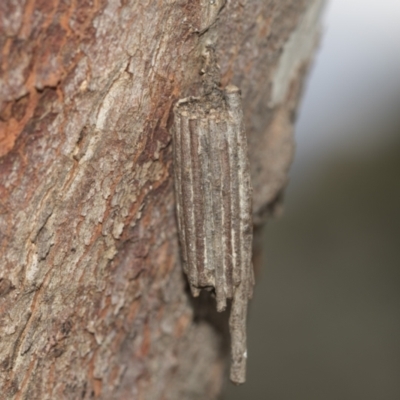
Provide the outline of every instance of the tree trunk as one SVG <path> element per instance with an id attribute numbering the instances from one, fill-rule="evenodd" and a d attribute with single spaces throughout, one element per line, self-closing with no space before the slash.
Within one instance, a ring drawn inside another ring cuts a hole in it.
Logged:
<path id="1" fill-rule="evenodd" d="M 241 89 L 254 190 L 253 207 L 254 222 L 258 227 L 279 204 L 293 153 L 292 126 L 302 80 L 316 43 L 322 0 L 113 1 L 31 1 L 5 0 L 0 3 L 1 32 L 0 125 L 0 387 L 1 399 L 217 399 L 224 378 L 227 356 L 226 317 L 214 312 L 215 304 L 207 296 L 193 302 L 182 271 L 174 206 L 171 135 L 169 129 L 173 104 L 180 98 L 197 93 L 201 80 L 201 48 L 213 46 L 221 70 L 221 85 L 235 84 Z"/>

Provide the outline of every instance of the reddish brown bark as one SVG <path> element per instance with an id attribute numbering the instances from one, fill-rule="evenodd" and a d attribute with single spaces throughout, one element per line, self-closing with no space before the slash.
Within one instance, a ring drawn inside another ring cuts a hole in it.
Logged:
<path id="1" fill-rule="evenodd" d="M 219 393 L 225 366 L 225 355 L 221 334 L 191 299 L 181 269 L 174 208 L 171 137 L 168 124 L 173 104 L 179 98 L 196 93 L 201 65 L 200 48 L 210 41 L 215 48 L 221 69 L 223 86 L 232 83 L 241 88 L 249 143 L 254 193 L 254 221 L 260 225 L 283 189 L 293 150 L 291 115 L 295 109 L 302 75 L 315 43 L 319 0 L 258 0 L 217 2 L 199 1 L 78 1 L 6 0 L 0 3 L 1 51 L 0 106 L 0 391 L 3 399 L 214 399 Z"/>

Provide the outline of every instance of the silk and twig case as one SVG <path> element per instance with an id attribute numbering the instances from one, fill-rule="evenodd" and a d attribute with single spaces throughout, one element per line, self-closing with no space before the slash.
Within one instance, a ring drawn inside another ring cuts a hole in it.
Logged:
<path id="1" fill-rule="evenodd" d="M 231 335 L 231 380 L 236 383 L 244 383 L 245 377 L 247 352 L 246 345 L 246 318 L 248 301 L 251 297 L 254 283 L 254 278 L 251 260 L 252 246 L 252 195 L 246 137 L 244 126 L 240 92 L 237 87 L 230 85 L 223 91 L 215 91 L 210 95 L 199 98 L 190 98 L 179 100 L 174 109 L 174 125 L 173 134 L 175 185 L 178 223 L 184 268 L 193 295 L 198 296 L 201 289 L 211 290 L 215 293 L 218 312 L 226 309 L 228 299 L 232 299 L 230 318 L 229 322 Z"/>

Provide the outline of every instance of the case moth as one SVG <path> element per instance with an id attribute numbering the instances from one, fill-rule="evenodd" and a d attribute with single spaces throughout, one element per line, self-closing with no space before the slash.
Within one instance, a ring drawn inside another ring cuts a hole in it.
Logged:
<path id="1" fill-rule="evenodd" d="M 230 378 L 235 383 L 243 383 L 245 379 L 247 351 L 246 346 L 246 326 L 247 304 L 252 295 L 254 276 L 251 260 L 252 246 L 252 192 L 245 130 L 239 89 L 231 84 L 223 92 L 216 89 L 211 94 L 198 98 L 181 99 L 174 108 L 174 123 L 173 136 L 175 187 L 179 233 L 182 250 L 184 270 L 187 275 L 192 293 L 195 297 L 199 295 L 201 289 L 214 290 L 216 296 L 217 310 L 222 311 L 226 309 L 228 299 L 232 299 L 229 323 L 231 336 L 231 365 Z"/>

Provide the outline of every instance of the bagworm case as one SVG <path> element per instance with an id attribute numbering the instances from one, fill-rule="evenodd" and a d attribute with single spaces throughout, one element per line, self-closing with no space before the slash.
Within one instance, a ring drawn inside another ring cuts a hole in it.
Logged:
<path id="1" fill-rule="evenodd" d="M 175 185 L 178 222 L 184 269 L 194 296 L 198 296 L 201 289 L 215 290 L 218 312 L 226 309 L 227 299 L 232 299 L 230 323 L 232 350 L 231 381 L 238 383 L 244 382 L 247 356 L 246 345 L 246 324 L 247 304 L 252 295 L 254 280 L 253 270 L 251 262 L 252 244 L 252 192 L 245 130 L 239 89 L 231 85 L 223 92 L 219 92 L 218 101 L 209 97 L 181 99 L 174 108 L 174 130 L 173 134 Z"/>

